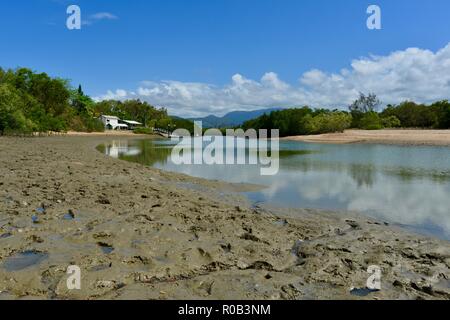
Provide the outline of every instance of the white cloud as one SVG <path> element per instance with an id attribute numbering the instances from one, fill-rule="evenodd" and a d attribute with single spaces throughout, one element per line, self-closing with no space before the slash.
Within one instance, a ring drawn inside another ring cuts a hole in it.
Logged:
<path id="1" fill-rule="evenodd" d="M 260 80 L 251 80 L 239 74 L 232 76 L 231 83 L 222 87 L 205 83 L 170 81 L 151 82 L 145 81 L 135 90 L 128 92 L 124 90 L 110 91 L 96 100 L 115 98 L 121 99 L 140 98 L 154 105 L 167 107 L 172 114 L 187 116 L 197 116 L 211 113 L 222 114 L 235 110 L 248 110 L 276 106 L 283 107 L 308 105 L 314 107 L 345 108 L 358 96 L 359 92 L 375 92 L 385 104 L 411 100 L 425 103 L 443 99 L 449 99 L 450 87 L 450 44 L 436 52 L 415 48 L 394 52 L 386 56 L 372 56 L 353 60 L 349 69 L 344 69 L 338 73 L 329 73 L 314 69 L 303 74 L 295 86 L 281 80 L 276 73 L 271 72 L 264 74 Z"/>
<path id="2" fill-rule="evenodd" d="M 113 14 L 112 14 L 108 12 L 102 12 L 94 14 L 89 18 L 96 20 L 115 20 L 119 18 Z"/>
<path id="3" fill-rule="evenodd" d="M 81 23 L 88 26 L 93 24 L 96 22 L 103 20 L 115 20 L 119 19 L 118 16 L 108 12 L 101 12 L 90 15 L 86 20 L 81 21 L 83 22 Z"/>
<path id="4" fill-rule="evenodd" d="M 114 92 L 110 90 L 106 91 L 108 92 L 100 98 L 96 98 L 96 100 L 119 100 L 126 99 L 128 95 L 129 95 L 127 91 L 120 89 L 119 89 Z"/>

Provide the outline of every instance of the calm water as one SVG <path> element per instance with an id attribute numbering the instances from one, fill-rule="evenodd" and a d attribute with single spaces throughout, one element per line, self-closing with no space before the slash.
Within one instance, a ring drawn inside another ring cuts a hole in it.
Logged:
<path id="1" fill-rule="evenodd" d="M 312 144 L 297 142 L 280 142 L 280 170 L 276 176 L 261 176 L 259 165 L 175 165 L 170 158 L 173 145 L 168 140 L 118 140 L 99 147 L 99 150 L 113 157 L 153 166 L 157 168 L 209 179 L 215 179 L 238 183 L 254 183 L 268 186 L 263 191 L 246 194 L 253 201 L 278 206 L 291 207 L 352 210 L 423 233 L 450 240 L 450 147 L 410 146 L 397 146 L 366 144 L 336 145 Z"/>

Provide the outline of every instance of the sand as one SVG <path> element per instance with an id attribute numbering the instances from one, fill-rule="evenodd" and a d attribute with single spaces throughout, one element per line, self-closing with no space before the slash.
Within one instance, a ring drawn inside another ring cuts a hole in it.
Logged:
<path id="1" fill-rule="evenodd" d="M 450 146 L 450 130 L 377 130 L 373 131 L 361 130 L 348 130 L 343 133 L 336 133 L 319 135 L 305 136 L 297 136 L 282 138 L 285 140 L 289 140 L 319 143 L 348 144 L 346 143 L 372 143 L 395 144 L 418 145 L 427 145 Z"/>
<path id="2" fill-rule="evenodd" d="M 354 213 L 251 207 L 237 191 L 253 190 L 262 186 L 238 185 L 192 178 L 110 158 L 98 152 L 94 147 L 111 137 L 94 135 L 38 138 L 0 138 L 0 299 L 450 299 L 450 247 L 448 242 L 416 235 Z M 382 290 L 362 296 L 351 295 L 351 288 L 365 288 L 368 277 L 367 269 L 372 264 L 382 268 Z M 66 270 L 72 264 L 81 268 L 81 290 L 68 290 Z"/>
<path id="3" fill-rule="evenodd" d="M 138 137 L 147 136 L 143 134 L 136 134 L 132 131 L 125 130 L 119 131 L 121 130 L 109 130 L 111 131 L 98 132 L 94 132 L 90 133 L 80 132 L 70 131 L 64 134 L 65 136 L 86 137 L 102 137 L 106 136 L 117 137 Z"/>

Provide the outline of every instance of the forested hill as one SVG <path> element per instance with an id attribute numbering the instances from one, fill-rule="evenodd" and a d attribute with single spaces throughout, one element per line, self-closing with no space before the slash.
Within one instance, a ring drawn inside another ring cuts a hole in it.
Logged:
<path id="1" fill-rule="evenodd" d="M 234 111 L 229 113 L 222 117 L 218 117 L 214 115 L 209 116 L 201 118 L 192 118 L 189 120 L 196 121 L 202 121 L 203 128 L 230 128 L 240 126 L 246 121 L 253 119 L 260 116 L 264 114 L 268 114 L 274 111 L 281 110 L 281 108 L 271 108 L 269 109 L 263 109 L 251 111 Z"/>

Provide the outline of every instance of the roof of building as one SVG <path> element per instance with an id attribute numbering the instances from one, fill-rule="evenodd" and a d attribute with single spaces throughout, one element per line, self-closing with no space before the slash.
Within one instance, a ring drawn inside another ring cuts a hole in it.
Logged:
<path id="1" fill-rule="evenodd" d="M 102 115 L 101 117 L 103 117 L 109 119 L 119 120 L 119 118 L 115 116 Z"/>
<path id="2" fill-rule="evenodd" d="M 135 125 L 142 125 L 142 123 L 136 121 L 130 120 L 121 120 L 124 122 L 128 124 Z"/>

